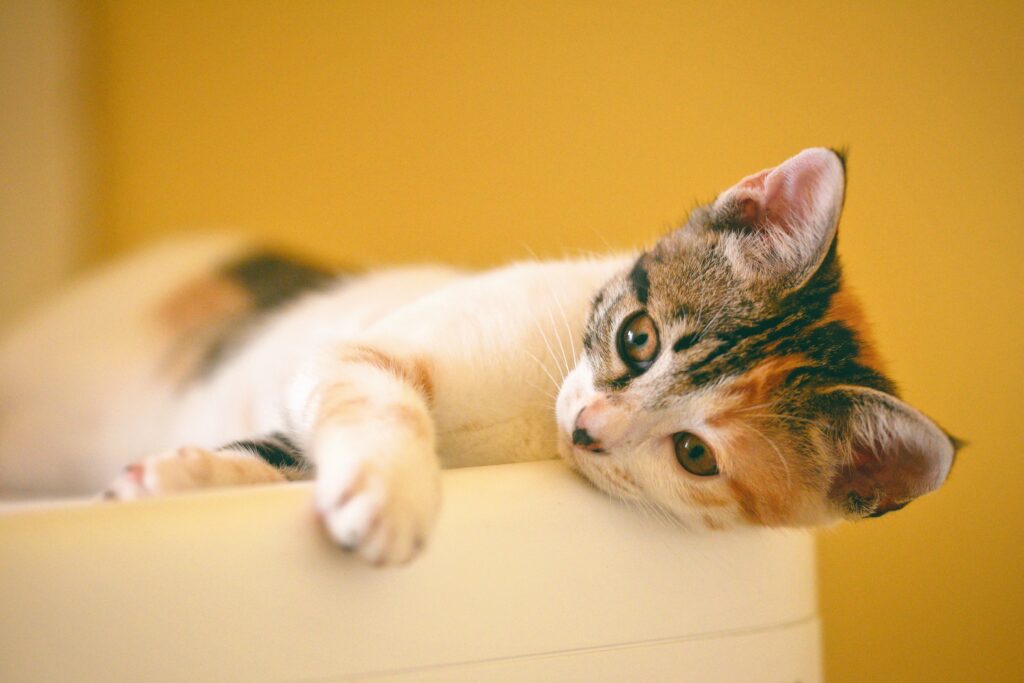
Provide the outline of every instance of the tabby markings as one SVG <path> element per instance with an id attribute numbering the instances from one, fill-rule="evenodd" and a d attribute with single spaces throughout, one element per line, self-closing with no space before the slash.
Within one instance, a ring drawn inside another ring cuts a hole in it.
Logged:
<path id="1" fill-rule="evenodd" d="M 165 364 L 165 373 L 175 378 L 182 385 L 210 376 L 231 354 L 244 344 L 265 318 L 286 304 L 309 292 L 327 288 L 337 277 L 329 271 L 268 252 L 249 255 L 228 263 L 216 271 L 189 282 L 163 302 L 156 311 L 158 322 L 174 336 L 174 342 Z"/>
<path id="2" fill-rule="evenodd" d="M 637 299 L 641 305 L 646 305 L 648 300 L 650 287 L 649 275 L 643 263 L 644 255 L 638 258 L 629 274 L 629 279 Z"/>

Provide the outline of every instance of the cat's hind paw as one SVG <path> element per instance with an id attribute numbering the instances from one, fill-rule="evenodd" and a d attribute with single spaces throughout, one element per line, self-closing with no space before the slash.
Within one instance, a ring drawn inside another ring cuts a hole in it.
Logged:
<path id="1" fill-rule="evenodd" d="M 147 457 L 128 465 L 103 493 L 102 498 L 110 500 L 133 500 L 197 489 L 244 484 L 270 483 L 285 480 L 284 475 L 249 453 L 226 451 L 211 452 L 200 448 L 184 447 L 158 455 Z"/>

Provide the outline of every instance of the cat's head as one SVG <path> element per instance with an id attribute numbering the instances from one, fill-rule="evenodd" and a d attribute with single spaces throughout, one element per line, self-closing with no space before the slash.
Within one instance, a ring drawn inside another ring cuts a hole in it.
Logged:
<path id="1" fill-rule="evenodd" d="M 845 193 L 845 163 L 841 154 L 818 147 L 804 151 L 780 165 L 747 177 L 689 216 L 686 226 L 668 235 L 602 288 L 594 299 L 585 334 L 583 355 L 560 389 L 556 408 L 563 455 L 598 487 L 620 497 L 657 505 L 679 517 L 715 528 L 741 522 L 775 525 L 821 524 L 845 517 L 877 516 L 899 508 L 944 483 L 954 459 L 956 443 L 925 415 L 899 399 L 871 344 L 859 304 L 844 285 L 836 249 L 836 232 Z"/>

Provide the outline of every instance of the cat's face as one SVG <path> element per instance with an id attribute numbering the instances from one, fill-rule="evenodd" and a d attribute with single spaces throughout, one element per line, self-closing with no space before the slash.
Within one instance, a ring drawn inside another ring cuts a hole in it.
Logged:
<path id="1" fill-rule="evenodd" d="M 653 504 L 679 518 L 717 528 L 740 522 L 774 525 L 822 524 L 843 517 L 876 516 L 900 507 L 944 482 L 954 459 L 954 442 L 928 418 L 898 399 L 873 350 L 857 302 L 844 287 L 834 244 L 845 185 L 843 158 L 826 149 L 810 149 L 776 167 L 748 177 L 690 216 L 687 225 L 665 237 L 596 295 L 585 334 L 583 355 L 560 389 L 556 408 L 563 456 L 598 487 L 624 499 Z"/>

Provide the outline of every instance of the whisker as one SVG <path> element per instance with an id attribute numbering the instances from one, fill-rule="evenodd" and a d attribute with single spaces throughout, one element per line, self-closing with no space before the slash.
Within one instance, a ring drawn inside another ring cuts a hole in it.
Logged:
<path id="1" fill-rule="evenodd" d="M 547 307 L 547 314 L 551 324 L 551 328 L 555 335 L 562 358 L 564 364 L 562 376 L 563 381 L 570 370 L 568 359 L 566 355 L 565 348 L 553 316 L 551 309 Z"/>
<path id="2" fill-rule="evenodd" d="M 551 322 L 551 327 L 558 341 L 558 348 L 561 352 L 562 358 L 565 362 L 564 369 L 560 367 L 562 379 L 569 373 L 568 360 L 565 356 L 565 350 L 561 335 L 558 334 L 558 329 L 555 325 L 555 319 L 551 312 L 548 308 L 548 317 Z M 548 336 L 546 336 L 539 320 L 534 316 L 534 325 L 540 334 L 542 339 L 557 367 L 558 364 L 558 357 L 548 340 Z M 541 259 L 538 257 L 537 252 L 524 242 L 522 247 L 527 251 L 534 261 L 540 263 Z M 547 288 L 549 293 L 553 294 L 550 284 L 545 279 L 544 283 Z"/>
<path id="3" fill-rule="evenodd" d="M 581 258 L 591 260 L 597 260 L 605 257 L 609 254 L 581 248 L 574 248 L 567 251 L 566 254 L 573 257 Z"/>
<path id="4" fill-rule="evenodd" d="M 606 248 L 609 253 L 610 253 L 615 251 L 605 236 L 593 226 L 590 226 L 591 231 L 600 239 Z"/>
<path id="5" fill-rule="evenodd" d="M 637 500 L 652 519 L 653 518 L 668 526 L 675 527 L 683 526 L 682 520 L 677 517 L 658 504 L 642 499 Z"/>
<path id="6" fill-rule="evenodd" d="M 769 444 L 775 452 L 785 471 L 788 487 L 792 487 L 792 480 L 789 466 L 781 452 L 775 443 L 759 430 L 749 424 L 741 423 L 742 427 L 748 429 L 756 434 Z"/>
<path id="7" fill-rule="evenodd" d="M 573 333 L 560 299 L 554 291 L 549 282 L 545 281 L 549 294 L 556 304 L 566 330 L 570 346 L 572 357 L 572 361 L 571 365 L 566 358 L 566 375 L 571 371 L 578 359 Z M 553 326 L 556 330 L 556 332 L 561 350 L 562 349 L 564 359 L 564 346 L 561 339 L 560 334 L 557 334 L 557 328 L 549 308 L 548 312 Z"/>
<path id="8" fill-rule="evenodd" d="M 562 387 L 544 363 L 531 352 L 527 349 L 523 348 L 522 351 L 531 357 L 535 361 L 536 361 L 558 391 Z"/>
<path id="9" fill-rule="evenodd" d="M 533 317 L 532 319 L 537 330 L 551 358 L 557 367 L 558 364 L 558 359 L 549 341 L 536 317 Z"/>
<path id="10" fill-rule="evenodd" d="M 566 314 L 559 297 L 551 290 L 550 283 L 548 283 L 549 290 L 556 303 L 566 329 L 569 340 L 574 364 L 577 362 L 578 358 L 577 352 L 574 341 L 574 336 Z"/>
<path id="11" fill-rule="evenodd" d="M 557 394 L 546 389 L 538 386 L 529 381 L 524 379 L 524 383 L 537 391 L 537 392 L 546 397 L 553 400 L 557 400 Z"/>
<path id="12" fill-rule="evenodd" d="M 764 403 L 746 407 L 741 409 L 735 410 L 731 412 L 738 413 L 745 413 L 770 406 L 773 402 L 764 402 Z"/>
<path id="13" fill-rule="evenodd" d="M 542 261 L 541 260 L 534 249 L 527 243 L 521 243 L 522 248 L 526 250 L 532 262 L 538 263 Z"/>
<path id="14" fill-rule="evenodd" d="M 699 334 L 699 336 L 702 340 L 706 335 L 715 322 L 720 318 L 725 311 L 725 307 L 723 305 L 718 311 L 711 319 L 703 328 Z"/>
<path id="15" fill-rule="evenodd" d="M 817 426 L 820 423 L 811 419 L 788 415 L 764 413 L 755 413 L 751 414 L 747 414 L 747 417 L 757 417 L 775 420 L 789 421 L 809 424 Z"/>

